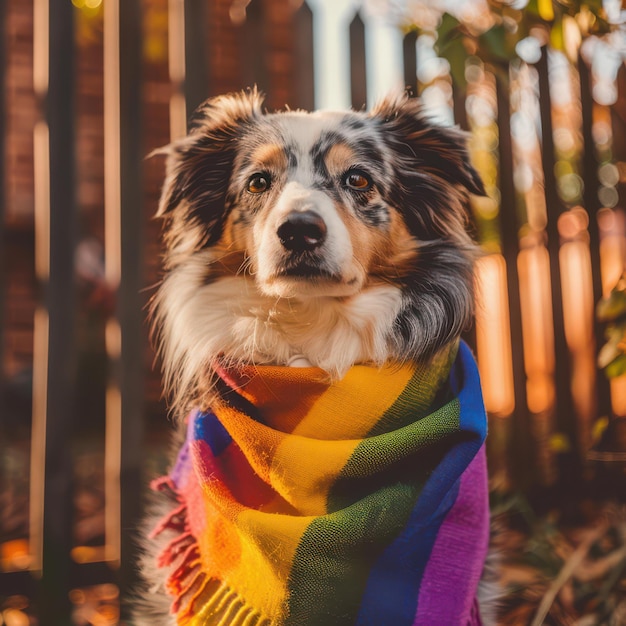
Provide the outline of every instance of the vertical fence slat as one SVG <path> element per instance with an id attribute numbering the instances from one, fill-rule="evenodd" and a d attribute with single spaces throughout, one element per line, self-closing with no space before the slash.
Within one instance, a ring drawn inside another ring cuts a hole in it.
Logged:
<path id="1" fill-rule="evenodd" d="M 119 246 L 121 210 L 121 192 L 119 163 L 121 150 L 120 141 L 120 57 L 119 0 L 112 0 L 104 5 L 104 172 L 105 278 L 111 289 L 118 289 L 120 280 L 121 266 Z M 117 362 L 121 348 L 120 327 L 116 316 L 107 320 L 105 332 L 106 348 L 110 369 L 105 401 L 106 423 L 105 446 L 105 559 L 118 565 L 121 557 L 120 508 L 119 490 L 121 411 L 121 396 L 119 387 Z"/>
<path id="2" fill-rule="evenodd" d="M 589 224 L 588 228 L 594 304 L 598 302 L 602 296 L 602 284 L 600 250 L 600 236 L 598 220 L 598 214 L 601 208 L 597 192 L 599 186 L 597 172 L 598 165 L 596 156 L 595 143 L 593 137 L 593 102 L 591 88 L 590 72 L 583 58 L 579 54 L 578 63 L 579 72 L 582 118 L 583 150 L 583 175 L 584 189 L 583 196 L 585 208 L 589 216 Z M 601 373 L 596 379 L 596 398 L 598 415 L 609 415 L 611 410 L 610 385 L 608 379 Z M 603 325 L 595 318 L 594 325 L 594 331 L 596 350 L 604 343 L 604 332 Z"/>
<path id="3" fill-rule="evenodd" d="M 210 79 L 208 61 L 206 19 L 206 0 L 184 0 L 185 37 L 185 57 L 186 73 L 184 82 L 187 117 L 207 98 L 210 92 Z"/>
<path id="4" fill-rule="evenodd" d="M 168 54 L 169 76 L 172 87 L 172 94 L 170 100 L 170 140 L 179 139 L 187 133 L 188 120 L 197 107 L 209 96 L 207 59 L 204 3 L 197 0 L 168 0 Z"/>
<path id="5" fill-rule="evenodd" d="M 142 284 L 142 249 L 141 144 L 140 140 L 141 118 L 140 82 L 136 78 L 141 75 L 141 25 L 139 0 L 112 0 L 105 4 L 105 133 L 105 170 L 107 195 L 105 199 L 106 241 L 105 273 L 110 285 L 117 288 L 117 304 L 115 316 L 107 322 L 107 346 L 111 367 L 111 375 L 107 392 L 106 472 L 107 559 L 120 568 L 118 581 L 123 592 L 130 588 L 134 579 L 134 532 L 140 512 L 141 469 L 143 432 L 143 381 L 142 377 L 144 350 L 140 293 Z"/>
<path id="6" fill-rule="evenodd" d="M 245 10 L 245 19 L 239 28 L 239 47 L 242 52 L 241 59 L 241 70 L 240 75 L 242 88 L 252 87 L 256 84 L 260 91 L 267 93 L 270 83 L 266 65 L 267 49 L 265 33 L 265 26 L 266 22 L 263 7 L 261 0 L 251 0 Z"/>
<path id="7" fill-rule="evenodd" d="M 361 109 L 367 103 L 366 57 L 365 46 L 365 25 L 359 13 L 357 13 L 349 26 L 350 56 L 351 106 L 355 109 Z"/>
<path id="8" fill-rule="evenodd" d="M 44 117 L 35 128 L 36 166 L 35 186 L 38 200 L 36 232 L 37 270 L 42 289 L 43 301 L 35 316 L 35 368 L 33 398 L 33 438 L 31 463 L 33 544 L 35 565 L 41 568 L 37 603 L 41 607 L 40 624 L 51 626 L 70 622 L 69 590 L 72 525 L 72 464 L 68 447 L 71 441 L 75 384 L 75 350 L 74 311 L 75 303 L 74 264 L 76 207 L 74 165 L 74 47 L 73 6 L 69 3 L 57 3 L 41 0 L 35 4 L 35 17 L 42 40 L 36 41 L 35 64 L 35 89 L 42 105 Z"/>
<path id="9" fill-rule="evenodd" d="M 499 136 L 498 152 L 499 164 L 499 184 L 501 195 L 500 225 L 502 250 L 506 263 L 507 286 L 512 350 L 512 364 L 515 407 L 511 427 L 510 455 L 513 459 L 512 476 L 516 486 L 524 488 L 533 482 L 535 477 L 532 470 L 536 465 L 531 461 L 534 452 L 530 436 L 530 425 L 526 393 L 526 379 L 524 361 L 521 308 L 519 282 L 517 263 L 519 252 L 519 227 L 515 210 L 516 202 L 513 178 L 513 156 L 510 121 L 511 120 L 509 66 L 496 78 L 497 120 Z"/>
<path id="10" fill-rule="evenodd" d="M 417 67 L 417 55 L 416 51 L 417 37 L 417 30 L 411 30 L 403 37 L 403 63 L 404 69 L 403 74 L 405 87 L 413 97 L 418 96 Z"/>
<path id="11" fill-rule="evenodd" d="M 453 112 L 455 121 L 462 130 L 469 130 L 469 123 L 466 108 L 466 90 L 453 81 Z"/>
<path id="12" fill-rule="evenodd" d="M 570 378 L 569 351 L 565 337 L 559 253 L 560 249 L 560 237 L 558 229 L 558 219 L 563 207 L 557 191 L 557 183 L 554 169 L 555 161 L 552 118 L 552 106 L 548 68 L 548 50 L 544 45 L 540 59 L 536 65 L 539 78 L 539 95 L 542 141 L 541 150 L 546 208 L 548 217 L 546 228 L 550 261 L 551 294 L 553 315 L 554 333 L 555 366 L 556 424 L 559 431 L 569 437 L 574 450 L 577 439 L 573 403 L 570 386 Z M 575 489 L 579 483 L 580 467 L 575 453 L 571 452 L 559 456 L 560 482 L 569 489 Z M 563 492 L 565 498 L 572 494 Z"/>
<path id="13" fill-rule="evenodd" d="M 122 489 L 121 498 L 121 566 L 119 583 L 123 592 L 127 592 L 136 580 L 135 558 L 136 554 L 136 539 L 134 534 L 141 512 L 141 500 L 136 496 L 142 489 L 141 471 L 144 423 L 143 418 L 144 381 L 143 377 L 145 348 L 143 321 L 144 299 L 141 295 L 143 284 L 143 227 L 142 195 L 141 82 L 137 80 L 142 74 L 141 11 L 140 0 L 123 0 L 120 6 L 120 56 L 122 60 L 120 74 L 121 142 L 120 164 L 121 178 L 121 278 L 118 296 L 118 316 L 121 328 L 122 346 L 119 376 L 122 401 L 120 485 Z"/>
<path id="14" fill-rule="evenodd" d="M 453 101 L 453 112 L 455 123 L 464 130 L 469 132 L 469 122 L 466 107 L 467 87 L 461 87 L 452 79 Z M 474 351 L 476 350 L 476 327 L 474 323 L 471 327 L 464 332 L 463 338 Z M 416 80 L 416 94 L 417 92 L 417 78 Z"/>
<path id="15" fill-rule="evenodd" d="M 174 141 L 186 135 L 187 129 L 187 119 L 189 112 L 187 108 L 185 79 L 186 73 L 185 14 L 185 0 L 168 0 L 168 71 L 172 90 L 170 98 L 170 139 Z"/>
<path id="16" fill-rule="evenodd" d="M 6 279 L 6 267 L 5 230 L 6 178 L 6 161 L 5 157 L 6 137 L 6 65 L 7 61 L 6 44 L 6 0 L 0 0 L 0 329 L 4 329 L 0 333 L 0 408 L 5 406 L 4 401 L 5 377 L 4 359 L 5 353 L 5 325 Z"/>
<path id="17" fill-rule="evenodd" d="M 296 107 L 308 110 L 314 109 L 315 96 L 314 87 L 314 60 L 313 37 L 313 14 L 307 2 L 303 1 L 300 6 L 294 14 L 295 50 L 296 60 L 294 64 L 294 83 L 296 87 L 295 102 Z"/>

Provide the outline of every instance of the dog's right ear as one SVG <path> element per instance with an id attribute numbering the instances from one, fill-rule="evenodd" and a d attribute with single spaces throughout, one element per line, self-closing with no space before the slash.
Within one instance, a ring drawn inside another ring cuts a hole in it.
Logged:
<path id="1" fill-rule="evenodd" d="M 248 91 L 211 98 L 198 107 L 191 119 L 191 130 L 187 136 L 153 152 L 152 155 L 167 155 L 166 176 L 156 216 L 165 217 L 179 210 L 184 212 L 184 216 L 195 226 L 206 228 L 204 240 L 209 245 L 219 239 L 226 211 L 225 202 L 238 140 L 245 126 L 262 115 L 263 98 L 255 88 Z"/>

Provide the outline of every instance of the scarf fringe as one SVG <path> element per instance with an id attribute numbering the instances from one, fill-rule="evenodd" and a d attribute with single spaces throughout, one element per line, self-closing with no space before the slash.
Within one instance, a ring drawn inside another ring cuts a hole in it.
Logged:
<path id="1" fill-rule="evenodd" d="M 177 533 L 186 533 L 189 531 L 187 519 L 187 506 L 183 499 L 179 494 L 174 483 L 168 475 L 157 479 L 151 482 L 150 486 L 153 491 L 168 492 L 171 497 L 179 502 L 179 506 L 175 508 L 165 516 L 149 534 L 149 539 L 154 539 L 166 530 L 171 530 Z"/>
<path id="2" fill-rule="evenodd" d="M 186 531 L 181 535 L 174 538 L 170 542 L 159 556 L 157 562 L 159 567 L 169 566 L 182 554 L 186 554 L 190 547 L 195 544 L 195 539 L 190 531 Z"/>
<path id="3" fill-rule="evenodd" d="M 196 604 L 206 592 L 210 581 L 208 577 L 201 571 L 197 571 L 195 575 L 184 593 L 185 595 L 192 594 L 187 605 L 180 614 L 180 617 L 185 619 L 193 617 Z M 180 603 L 179 601 L 177 610 L 180 610 Z"/>
<path id="4" fill-rule="evenodd" d="M 195 574 L 195 570 L 201 566 L 201 561 L 198 547 L 194 542 L 183 555 L 180 564 L 173 570 L 168 579 L 167 583 L 168 589 L 177 594 L 183 593 L 188 589 L 189 585 L 186 580 L 190 574 Z"/>
<path id="5" fill-rule="evenodd" d="M 211 597 L 205 600 L 202 606 L 202 617 L 212 617 L 218 620 L 210 622 L 216 626 L 269 626 L 277 623 L 264 616 L 257 610 L 245 604 L 236 592 L 226 585 L 222 583 L 218 589 L 212 593 Z M 199 590 L 194 598 L 194 603 L 203 596 L 210 581 L 205 581 L 204 589 Z M 187 608 L 192 609 L 193 604 Z"/>
<path id="6" fill-rule="evenodd" d="M 170 573 L 166 582 L 166 589 L 173 597 L 170 612 L 176 616 L 179 624 L 187 623 L 196 616 L 196 607 L 207 615 L 220 615 L 219 621 L 215 622 L 215 626 L 270 626 L 271 621 L 256 610 L 244 604 L 238 594 L 224 584 L 210 578 L 203 572 L 199 546 L 189 527 L 187 506 L 168 475 L 152 481 L 151 487 L 154 491 L 167 492 L 180 503 L 162 519 L 149 534 L 150 538 L 155 538 L 169 530 L 178 534 L 169 541 L 157 558 L 158 567 L 176 566 Z"/>
<path id="7" fill-rule="evenodd" d="M 180 504 L 167 514 L 155 527 L 149 535 L 152 539 L 169 530 L 178 533 L 169 542 L 157 557 L 158 567 L 176 566 L 170 573 L 166 582 L 166 589 L 173 597 L 170 612 L 175 615 L 179 624 L 192 624 L 191 620 L 197 615 L 197 610 L 201 610 L 204 616 L 219 616 L 215 626 L 269 626 L 272 622 L 250 606 L 244 604 L 238 594 L 225 584 L 209 577 L 203 572 L 199 546 L 190 529 L 187 517 L 187 507 L 171 479 L 167 476 L 154 480 L 151 485 L 154 491 L 169 491 Z"/>
<path id="8" fill-rule="evenodd" d="M 185 584 L 176 597 L 172 605 L 172 614 L 176 615 L 180 624 L 185 624 L 194 617 L 213 618 L 210 623 L 216 626 L 270 626 L 272 622 L 250 606 L 245 605 L 237 593 L 221 582 L 216 589 L 217 580 L 211 579 L 197 567 L 187 575 Z M 189 621 L 191 625 L 196 622 Z"/>
<path id="9" fill-rule="evenodd" d="M 180 503 L 162 519 L 149 534 L 149 538 L 155 538 L 167 531 L 172 531 L 176 534 L 157 557 L 157 565 L 161 568 L 176 565 L 170 573 L 166 582 L 166 589 L 174 597 L 170 609 L 172 614 L 178 615 L 183 604 L 187 606 L 182 610 L 181 617 L 190 618 L 196 600 L 202 593 L 206 587 L 207 577 L 202 571 L 200 553 L 197 542 L 189 527 L 187 506 L 172 480 L 168 475 L 152 481 L 151 487 L 154 491 L 167 492 Z"/>
<path id="10" fill-rule="evenodd" d="M 194 614 L 194 608 L 199 597 L 202 596 L 207 587 L 208 580 L 206 575 L 202 572 L 200 568 L 196 567 L 193 571 L 186 575 L 181 588 L 177 590 L 172 589 L 168 584 L 168 591 L 174 595 L 174 600 L 171 607 L 171 613 L 183 618 L 191 618 Z"/>

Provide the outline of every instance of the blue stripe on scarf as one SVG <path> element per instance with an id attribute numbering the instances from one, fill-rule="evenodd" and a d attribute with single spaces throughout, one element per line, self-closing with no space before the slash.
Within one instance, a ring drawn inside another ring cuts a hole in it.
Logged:
<path id="1" fill-rule="evenodd" d="M 476 433 L 480 438 L 481 445 L 487 434 L 487 423 L 479 374 L 477 366 L 470 348 L 462 341 L 459 347 L 459 354 L 458 358 L 461 364 L 461 368 L 453 368 L 451 375 L 451 382 L 453 391 L 457 396 L 461 405 L 460 424 L 461 430 Z M 464 380 L 459 380 L 459 376 L 464 374 Z M 480 448 L 478 444 L 476 451 Z"/>
<path id="2" fill-rule="evenodd" d="M 195 419 L 193 424 L 194 428 L 193 438 L 197 441 L 205 441 L 209 445 L 214 456 L 220 455 L 228 446 L 232 442 L 232 438 L 228 432 L 218 419 L 212 412 L 206 413 L 199 413 Z"/>
<path id="3" fill-rule="evenodd" d="M 415 618 L 420 588 L 425 569 L 441 525 L 455 502 L 463 473 L 482 445 L 486 434 L 486 422 L 478 372 L 472 353 L 467 345 L 461 341 L 458 356 L 451 373 L 451 384 L 460 404 L 460 430 L 467 438 L 451 448 L 428 480 L 415 506 L 405 529 L 383 553 L 372 569 L 364 592 L 360 611 L 356 622 L 358 626 L 375 626 L 392 623 L 396 626 L 411 626 Z M 389 605 L 396 608 L 396 613 L 390 617 L 388 610 Z M 377 598 L 385 597 L 385 603 L 378 603 Z"/>

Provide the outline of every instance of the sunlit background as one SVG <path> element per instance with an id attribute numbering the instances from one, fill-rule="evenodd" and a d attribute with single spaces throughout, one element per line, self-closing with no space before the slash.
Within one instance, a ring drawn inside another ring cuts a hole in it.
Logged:
<path id="1" fill-rule="evenodd" d="M 477 354 L 491 430 L 489 449 L 493 493 L 521 492 L 542 503 L 572 501 L 603 485 L 609 496 L 620 496 L 626 460 L 626 377 L 606 377 L 596 364 L 606 328 L 595 313 L 598 300 L 608 299 L 623 274 L 626 257 L 625 187 L 626 181 L 626 14 L 619 0 L 591 2 L 536 0 L 500 3 L 481 0 L 75 0 L 8 0 L 0 5 L 2 44 L 0 56 L 1 223 L 0 312 L 0 625 L 59 624 L 58 616 L 72 615 L 73 624 L 127 624 L 118 599 L 133 581 L 131 531 L 141 513 L 143 486 L 166 467 L 169 422 L 145 322 L 145 307 L 159 278 L 159 226 L 153 219 L 164 168 L 159 159 L 143 160 L 155 148 L 185 134 L 189 113 L 206 97 L 256 84 L 267 94 L 267 107 L 368 108 L 383 95 L 409 88 L 420 96 L 427 114 L 442 123 L 467 130 L 472 162 L 484 178 L 487 197 L 472 200 L 472 228 L 485 253 L 476 265 L 476 323 L 466 336 Z M 626 350 L 620 306 L 613 331 L 616 361 Z"/>

